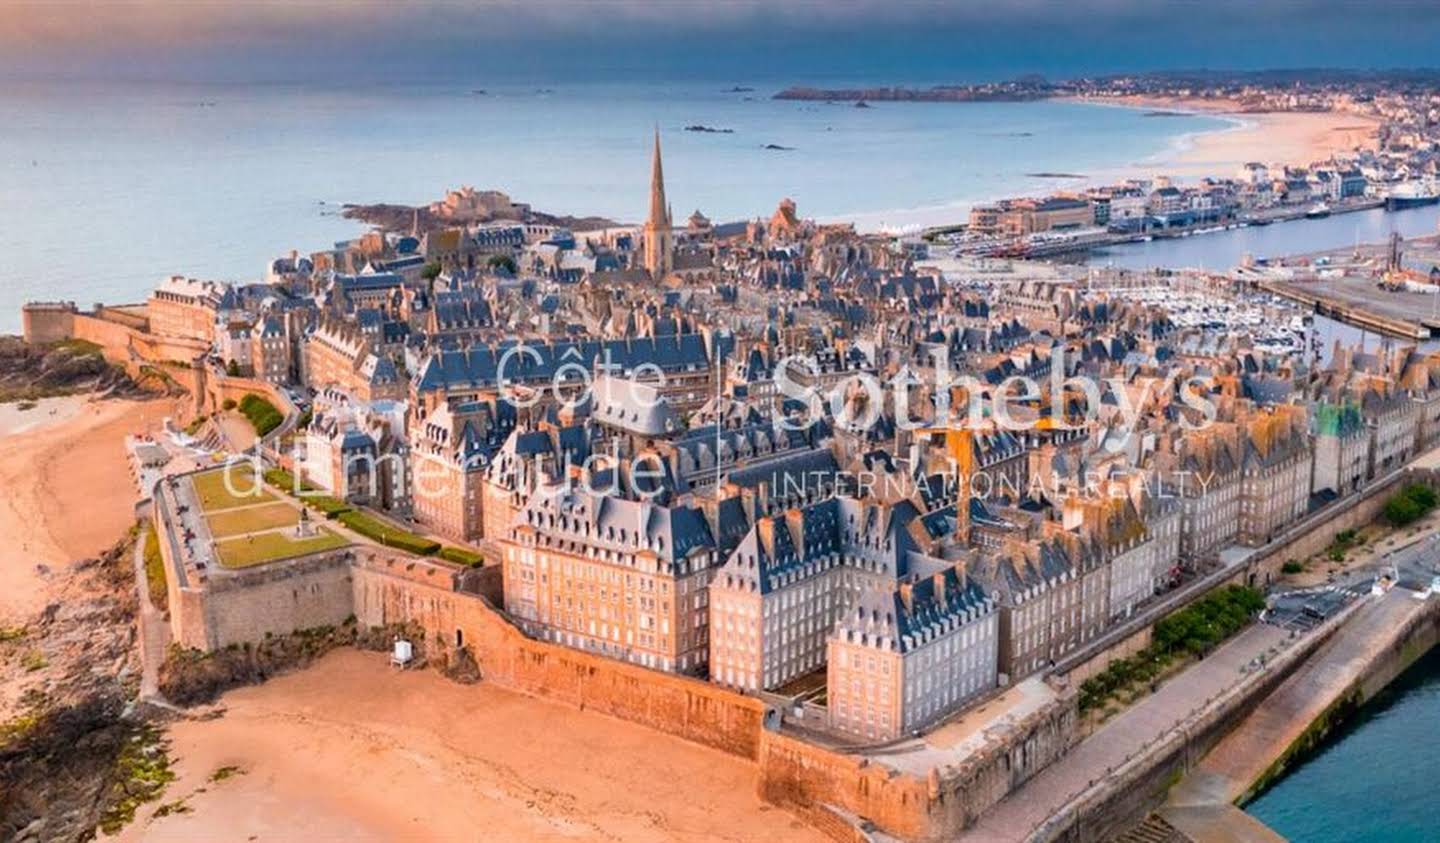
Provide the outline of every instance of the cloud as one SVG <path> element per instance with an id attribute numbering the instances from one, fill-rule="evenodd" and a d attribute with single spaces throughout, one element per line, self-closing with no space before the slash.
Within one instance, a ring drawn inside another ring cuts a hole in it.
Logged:
<path id="1" fill-rule="evenodd" d="M 1425 63 L 1440 29 L 1440 4 L 1407 0 L 1275 0 L 1259 3 L 1248 0 L 960 0 L 485 0 L 110 0 L 0 0 L 0 71 L 46 73 L 106 73 L 248 78 L 323 75 L 429 76 L 439 71 L 553 70 L 559 74 L 622 67 L 643 70 L 647 63 L 681 71 L 702 60 L 743 69 L 748 60 L 757 71 L 787 67 L 819 74 L 838 65 L 904 68 L 912 59 L 932 68 L 979 66 L 1043 71 L 1068 67 L 1134 69 L 1134 61 L 1214 65 L 1294 63 L 1325 65 Z"/>

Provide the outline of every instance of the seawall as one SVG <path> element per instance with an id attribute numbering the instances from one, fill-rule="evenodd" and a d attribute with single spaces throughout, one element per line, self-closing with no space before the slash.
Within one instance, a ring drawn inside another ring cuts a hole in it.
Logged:
<path id="1" fill-rule="evenodd" d="M 1172 797 L 1169 804 L 1180 806 L 1220 802 L 1244 804 L 1272 784 L 1299 758 L 1316 747 L 1340 724 L 1440 641 L 1440 597 L 1417 599 L 1412 592 L 1398 587 L 1363 608 L 1319 651 L 1268 697 L 1239 727 L 1208 754 Z"/>
<path id="2" fill-rule="evenodd" d="M 1168 791 L 1179 782 L 1258 705 L 1329 639 L 1344 621 L 1338 615 L 1279 654 L 1262 669 L 1203 706 L 1143 750 L 1081 792 L 1026 839 L 1041 841 L 1066 841 L 1070 843 L 1092 843 L 1110 840 L 1132 827 L 1165 801 Z M 1023 790 L 1015 795 L 1023 798 Z"/>
<path id="3" fill-rule="evenodd" d="M 425 631 L 427 649 L 464 650 L 474 659 L 483 680 L 633 722 L 755 763 L 758 793 L 766 800 L 798 814 L 836 840 L 863 840 L 869 827 L 906 840 L 945 841 L 1069 747 L 1075 731 L 1076 706 L 1073 693 L 1063 695 L 1006 729 L 1004 736 L 962 763 L 916 773 L 834 750 L 779 731 L 780 713 L 761 700 L 694 678 L 665 673 L 527 637 L 481 596 L 462 590 L 464 573 L 434 561 L 366 547 L 355 548 L 351 571 L 355 620 L 366 627 L 413 625 Z"/>

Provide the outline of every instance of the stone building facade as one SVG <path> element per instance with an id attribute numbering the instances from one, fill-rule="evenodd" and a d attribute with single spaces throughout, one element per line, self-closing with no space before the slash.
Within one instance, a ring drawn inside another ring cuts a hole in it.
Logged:
<path id="1" fill-rule="evenodd" d="M 708 522 L 699 510 L 686 506 L 666 507 L 557 486 L 538 488 L 521 512 L 509 538 L 503 540 L 505 609 L 524 630 L 541 639 L 668 672 L 704 674 L 710 655 L 708 585 L 719 560 Z"/>

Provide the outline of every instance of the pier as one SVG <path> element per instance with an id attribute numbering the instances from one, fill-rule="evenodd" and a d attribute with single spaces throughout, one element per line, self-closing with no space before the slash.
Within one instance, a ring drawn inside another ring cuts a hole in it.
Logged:
<path id="1" fill-rule="evenodd" d="M 1300 304 L 1316 313 L 1359 328 L 1395 338 L 1418 341 L 1440 336 L 1440 320 L 1429 318 L 1414 320 L 1377 313 L 1378 306 L 1385 303 L 1380 301 L 1348 301 L 1320 293 L 1294 283 L 1274 280 L 1256 281 L 1256 288 Z"/>

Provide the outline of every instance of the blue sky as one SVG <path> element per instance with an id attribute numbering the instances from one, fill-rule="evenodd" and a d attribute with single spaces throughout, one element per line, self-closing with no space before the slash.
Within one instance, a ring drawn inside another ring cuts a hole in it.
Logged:
<path id="1" fill-rule="evenodd" d="M 108 0 L 0 0 L 0 74 L 12 77 L 80 77 L 223 81 L 536 81 L 650 78 L 783 82 L 833 80 L 911 83 L 1006 78 L 1030 72 L 1054 77 L 1163 68 L 1408 67 L 1440 65 L 1440 3 L 1411 0 L 1151 0 L 959 0 L 516 0 Z"/>

